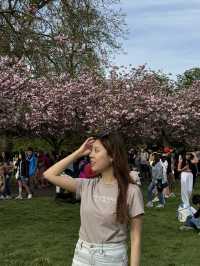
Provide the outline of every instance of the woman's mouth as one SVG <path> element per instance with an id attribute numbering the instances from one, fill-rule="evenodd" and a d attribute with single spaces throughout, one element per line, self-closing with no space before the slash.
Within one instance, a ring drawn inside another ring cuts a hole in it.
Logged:
<path id="1" fill-rule="evenodd" d="M 91 161 L 90 165 L 91 163 L 91 166 L 93 166 L 95 165 L 95 162 Z"/>

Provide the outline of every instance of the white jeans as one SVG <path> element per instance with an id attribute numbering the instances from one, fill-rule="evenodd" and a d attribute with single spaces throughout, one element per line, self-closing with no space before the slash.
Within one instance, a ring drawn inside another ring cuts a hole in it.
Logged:
<path id="1" fill-rule="evenodd" d="M 128 266 L 127 248 L 125 243 L 107 244 L 91 244 L 79 239 L 76 245 L 72 266 Z"/>
<path id="2" fill-rule="evenodd" d="M 184 208 L 190 207 L 190 198 L 192 193 L 193 185 L 193 174 L 190 172 L 182 172 L 181 175 L 181 198 L 183 205 Z"/>

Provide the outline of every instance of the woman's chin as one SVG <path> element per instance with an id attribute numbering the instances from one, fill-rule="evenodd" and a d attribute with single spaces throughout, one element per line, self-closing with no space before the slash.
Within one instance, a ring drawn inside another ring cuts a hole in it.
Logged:
<path id="1" fill-rule="evenodd" d="M 99 172 L 97 168 L 93 167 L 91 167 L 92 171 L 97 175 L 99 174 Z"/>

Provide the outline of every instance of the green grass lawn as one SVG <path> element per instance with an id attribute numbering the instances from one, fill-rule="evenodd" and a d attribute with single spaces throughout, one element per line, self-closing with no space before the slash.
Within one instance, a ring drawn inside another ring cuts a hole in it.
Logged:
<path id="1" fill-rule="evenodd" d="M 79 216 L 79 204 L 57 203 L 51 198 L 45 197 L 28 200 L 18 201 L 14 200 L 4 201 L 0 201 L 0 266 L 30 266 L 42 265 L 46 266 L 50 265 L 57 266 L 70 266 L 71 264 L 75 244 L 78 238 L 78 233 L 80 221 Z M 165 209 L 146 209 L 144 220 L 143 240 L 142 245 L 142 266 L 187 266 L 200 265 L 200 237 L 197 233 L 192 231 L 182 232 L 179 229 L 180 224 L 176 218 L 176 210 L 179 203 L 179 195 L 175 198 L 169 199 Z"/>

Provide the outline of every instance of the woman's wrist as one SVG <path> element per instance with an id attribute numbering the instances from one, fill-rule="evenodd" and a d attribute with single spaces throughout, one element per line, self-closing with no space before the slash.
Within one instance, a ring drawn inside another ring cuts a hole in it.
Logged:
<path id="1" fill-rule="evenodd" d="M 75 161 L 83 156 L 80 150 L 78 149 L 76 150 L 72 153 L 72 154 L 74 158 L 73 161 Z"/>

